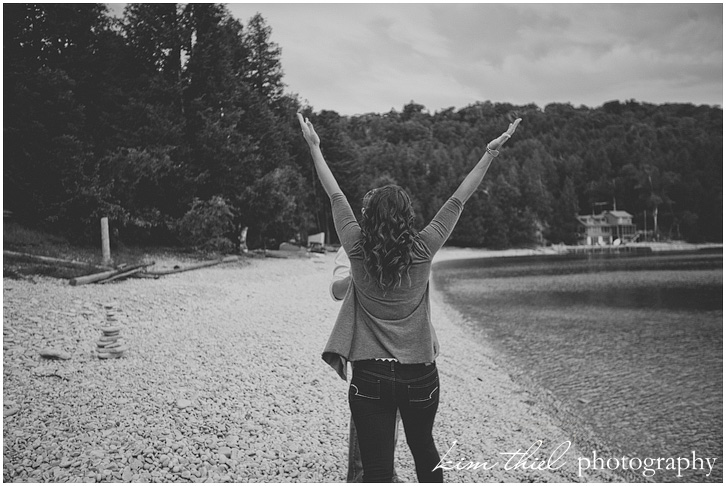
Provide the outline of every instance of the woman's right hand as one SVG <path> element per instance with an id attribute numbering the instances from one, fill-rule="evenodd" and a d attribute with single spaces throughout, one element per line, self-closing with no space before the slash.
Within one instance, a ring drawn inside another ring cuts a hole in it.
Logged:
<path id="1" fill-rule="evenodd" d="M 488 144 L 488 148 L 492 150 L 498 150 L 511 136 L 515 132 L 517 127 L 521 121 L 521 118 L 517 118 L 514 122 L 510 123 L 508 128 L 506 132 L 505 132 L 497 138 L 493 140 Z"/>
<path id="2" fill-rule="evenodd" d="M 300 124 L 302 131 L 304 137 L 310 147 L 312 148 L 320 145 L 320 139 L 314 129 L 312 124 L 309 119 L 305 119 L 301 113 L 297 113 L 298 120 Z"/>

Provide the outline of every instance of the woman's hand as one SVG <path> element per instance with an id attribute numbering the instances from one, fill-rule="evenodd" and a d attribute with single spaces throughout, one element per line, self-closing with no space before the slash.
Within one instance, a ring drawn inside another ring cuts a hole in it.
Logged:
<path id="1" fill-rule="evenodd" d="M 302 130 L 303 135 L 309 146 L 316 172 L 327 195 L 331 198 L 333 194 L 342 193 L 339 186 L 326 162 L 319 146 L 320 142 L 320 138 L 315 131 L 311 122 L 303 117 L 301 113 L 296 113 Z"/>
<path id="2" fill-rule="evenodd" d="M 497 138 L 493 140 L 488 144 L 488 148 L 492 150 L 498 150 L 511 136 L 515 132 L 517 127 L 521 121 L 521 118 L 517 118 L 514 122 L 510 123 L 508 128 L 506 132 L 505 132 Z"/>
<path id="3" fill-rule="evenodd" d="M 301 113 L 297 113 L 298 120 L 300 124 L 302 131 L 304 137 L 310 147 L 315 147 L 320 145 L 320 139 L 313 127 L 312 123 L 308 119 L 304 119 Z"/>
<path id="4" fill-rule="evenodd" d="M 512 135 L 521 121 L 521 118 L 517 118 L 514 122 L 510 123 L 508 130 L 499 137 L 491 141 L 487 146 L 486 152 L 481 158 L 477 164 L 465 178 L 455 192 L 453 196 L 464 204 L 474 192 L 480 184 L 494 159 L 499 153 L 496 149 L 502 146 Z"/>

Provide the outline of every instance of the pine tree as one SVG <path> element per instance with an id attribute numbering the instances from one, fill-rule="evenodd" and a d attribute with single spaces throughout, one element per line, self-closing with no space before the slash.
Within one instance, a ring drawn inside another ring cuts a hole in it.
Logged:
<path id="1" fill-rule="evenodd" d="M 271 102 L 279 100 L 283 93 L 284 85 L 282 81 L 283 73 L 281 62 L 281 48 L 275 43 L 271 41 L 272 30 L 261 15 L 258 13 L 249 20 L 244 37 L 244 43 L 247 49 L 246 65 L 244 78 L 252 90 Z"/>

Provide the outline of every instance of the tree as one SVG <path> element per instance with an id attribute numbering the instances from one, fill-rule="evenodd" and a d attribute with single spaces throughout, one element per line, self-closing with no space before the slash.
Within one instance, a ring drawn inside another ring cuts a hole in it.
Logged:
<path id="1" fill-rule="evenodd" d="M 659 209 L 661 205 L 666 204 L 670 210 L 671 216 L 673 216 L 673 210 L 672 206 L 674 202 L 669 195 L 671 189 L 679 180 L 679 176 L 672 172 L 662 172 L 655 166 L 645 163 L 642 167 L 637 167 L 630 165 L 624 167 L 623 172 L 633 181 L 630 183 L 639 196 L 639 198 L 644 207 L 650 210 L 653 217 L 653 234 L 656 239 L 659 235 Z"/>
<path id="2" fill-rule="evenodd" d="M 243 41 L 247 49 L 246 67 L 244 77 L 245 81 L 249 84 L 252 90 L 271 102 L 276 102 L 283 95 L 284 85 L 282 81 L 283 72 L 280 60 L 282 49 L 275 43 L 271 41 L 272 30 L 261 15 L 257 13 L 250 20 Z"/>
<path id="3" fill-rule="evenodd" d="M 577 243 L 578 235 L 578 225 L 575 217 L 579 212 L 579 208 L 573 180 L 571 177 L 566 177 L 559 196 L 556 200 L 553 210 L 553 217 L 550 231 L 546 236 L 548 240 L 554 243 L 562 243 L 568 245 L 572 245 Z"/>
<path id="4" fill-rule="evenodd" d="M 102 5 L 80 4 L 46 4 L 32 5 L 14 4 L 3 7 L 6 15 L 4 85 L 5 113 L 4 126 L 5 152 L 4 177 L 6 182 L 5 207 L 12 208 L 20 221 L 32 224 L 39 223 L 63 230 L 77 237 L 83 233 L 82 228 L 101 204 L 102 191 L 95 184 L 97 180 L 97 165 L 92 154 L 95 130 L 88 130 L 89 118 L 94 122 L 98 120 L 96 106 L 100 96 L 98 91 L 89 88 L 89 78 L 100 73 L 93 60 L 103 46 L 101 41 L 108 32 L 109 23 Z"/>
<path id="5" fill-rule="evenodd" d="M 192 184 L 198 197 L 204 200 L 216 194 L 223 196 L 233 206 L 237 228 L 249 227 L 248 242 L 264 244 L 266 221 L 273 217 L 269 208 L 286 207 L 285 214 L 289 217 L 297 212 L 281 200 L 281 191 L 288 195 L 287 201 L 298 202 L 299 183 L 290 150 L 292 132 L 288 125 L 294 118 L 289 110 L 294 107 L 289 98 L 278 96 L 279 82 L 279 50 L 272 49 L 269 43 L 261 47 L 254 43 L 267 41 L 271 32 L 260 15 L 251 20 L 252 30 L 248 34 L 222 5 L 192 4 L 190 14 L 192 31 L 195 39 L 185 73 L 186 132 L 189 143 Z M 271 181 L 287 185 L 272 188 Z"/>
<path id="6" fill-rule="evenodd" d="M 125 9 L 124 31 L 129 44 L 135 52 L 140 65 L 144 67 L 147 74 L 160 72 L 171 85 L 178 83 L 182 75 L 182 57 L 189 54 L 191 40 L 189 10 L 174 3 L 157 3 L 155 4 L 129 4 Z"/>
<path id="7" fill-rule="evenodd" d="M 258 13 L 245 26 L 220 4 L 129 4 L 120 24 L 109 18 L 102 4 L 9 4 L 4 7 L 4 168 L 5 205 L 23 222 L 39 222 L 81 235 L 97 228 L 97 216 L 109 216 L 128 242 L 175 242 L 180 221 L 193 206 L 222 200 L 236 232 L 247 225 L 250 247 L 321 229 L 333 236 L 329 203 L 315 176 L 306 144 L 301 139 L 294 114 L 304 106 L 296 95 L 285 93 L 280 47 L 272 41 L 272 29 Z M 304 108 L 323 137 L 323 150 L 356 212 L 365 191 L 386 181 L 394 181 L 411 193 L 420 227 L 430 220 L 485 151 L 486 143 L 501 133 L 514 116 L 522 116 L 525 122 L 490 169 L 482 188 L 470 199 L 450 243 L 497 247 L 548 242 L 574 242 L 578 208 L 589 211 L 597 202 L 636 214 L 651 211 L 659 232 L 696 241 L 722 241 L 723 109 L 689 104 L 653 104 L 611 101 L 596 108 L 557 103 L 543 107 L 485 101 L 432 114 L 412 100 L 399 111 L 346 117 L 328 109 Z"/>

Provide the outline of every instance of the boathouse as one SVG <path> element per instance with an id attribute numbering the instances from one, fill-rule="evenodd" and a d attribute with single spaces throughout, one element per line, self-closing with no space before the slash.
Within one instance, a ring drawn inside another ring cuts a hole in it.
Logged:
<path id="1" fill-rule="evenodd" d="M 579 244 L 586 245 L 611 245 L 615 242 L 619 243 L 631 241 L 636 236 L 636 227 L 633 223 L 633 216 L 625 211 L 614 210 L 603 212 L 599 214 L 583 215 L 576 216 L 579 223 Z"/>

